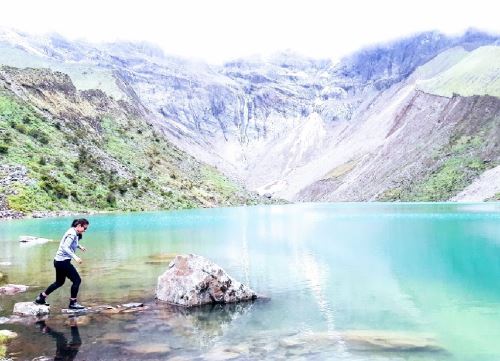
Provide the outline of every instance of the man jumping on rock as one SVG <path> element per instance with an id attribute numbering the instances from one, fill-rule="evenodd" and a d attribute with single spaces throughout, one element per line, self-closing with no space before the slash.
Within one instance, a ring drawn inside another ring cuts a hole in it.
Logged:
<path id="1" fill-rule="evenodd" d="M 82 237 L 83 232 L 87 230 L 89 223 L 87 219 L 75 219 L 62 238 L 54 260 L 54 265 L 56 272 L 56 281 L 52 284 L 43 292 L 38 295 L 34 302 L 39 305 L 49 305 L 46 302 L 46 297 L 64 284 L 66 277 L 72 281 L 71 292 L 71 296 L 69 304 L 69 309 L 78 310 L 82 310 L 87 308 L 77 302 L 77 296 L 81 280 L 80 276 L 75 268 L 71 263 L 71 258 L 81 265 L 82 261 L 75 253 L 77 248 L 86 251 L 86 248 L 79 244 L 79 241 Z"/>

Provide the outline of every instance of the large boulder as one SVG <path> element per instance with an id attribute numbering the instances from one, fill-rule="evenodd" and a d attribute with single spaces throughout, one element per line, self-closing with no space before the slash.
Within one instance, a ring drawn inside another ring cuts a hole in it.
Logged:
<path id="1" fill-rule="evenodd" d="M 177 255 L 174 260 L 170 263 L 166 272 L 159 276 L 156 292 L 157 299 L 171 303 L 187 307 L 218 303 L 231 303 L 243 301 L 253 300 L 258 297 L 256 293 L 248 287 L 233 279 L 219 266 L 199 255 L 190 254 L 188 255 Z"/>
<path id="2" fill-rule="evenodd" d="M 15 315 L 28 316 L 42 316 L 46 315 L 50 313 L 50 307 L 45 305 L 38 305 L 32 302 L 19 302 L 14 305 L 14 309 L 13 312 Z"/>

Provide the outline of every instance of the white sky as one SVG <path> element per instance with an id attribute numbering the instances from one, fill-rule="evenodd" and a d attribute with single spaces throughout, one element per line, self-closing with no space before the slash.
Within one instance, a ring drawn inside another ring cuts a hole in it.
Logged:
<path id="1" fill-rule="evenodd" d="M 199 58 L 215 63 L 241 56 L 264 54 L 290 49 L 311 57 L 326 57 L 337 58 L 371 43 L 388 41 L 420 31 L 437 30 L 450 34 L 460 33 L 467 28 L 472 27 L 500 34 L 500 0 L 421 0 L 417 1 L 393 0 L 343 0 L 339 1 L 313 0 L 206 0 L 158 1 L 146 0 L 136 1 L 88 0 L 84 1 L 68 0 L 3 0 L 0 6 L 0 26 L 11 27 L 33 33 L 56 32 L 71 39 L 82 38 L 93 42 L 121 40 L 145 40 L 159 45 L 168 54 Z"/>

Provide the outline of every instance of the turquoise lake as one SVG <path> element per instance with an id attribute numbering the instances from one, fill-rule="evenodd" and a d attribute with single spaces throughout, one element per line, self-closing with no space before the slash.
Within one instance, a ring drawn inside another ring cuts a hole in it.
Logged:
<path id="1" fill-rule="evenodd" d="M 20 336 L 9 344 L 8 353 L 20 360 L 63 354 L 67 359 L 84 360 L 126 359 L 131 360 L 216 360 L 229 359 L 252 360 L 270 359 L 411 360 L 500 360 L 500 203 L 460 204 L 450 203 L 342 203 L 338 204 L 302 204 L 142 213 L 89 215 L 90 226 L 82 241 L 89 251 L 78 253 L 84 261 L 78 268 L 83 279 L 78 301 L 90 305 L 144 302 L 147 308 L 141 312 L 110 315 L 90 314 L 77 321 L 80 346 L 68 324 L 68 317 L 59 311 L 67 306 L 70 281 L 50 296 L 51 313 L 46 323 L 50 331 L 33 322 L 8 320 L 0 328 L 16 331 Z M 15 302 L 30 301 L 55 279 L 52 261 L 60 238 L 70 225 L 72 218 L 0 221 L 0 272 L 7 276 L 2 282 L 33 286 L 26 292 L 11 296 L 0 296 L 0 317 L 10 317 Z M 163 254 L 195 253 L 206 257 L 223 267 L 230 275 L 271 300 L 187 310 L 156 303 L 154 297 L 157 277 L 167 269 L 168 262 L 157 262 Z M 44 245 L 22 246 L 19 239 L 23 234 L 58 240 Z"/>

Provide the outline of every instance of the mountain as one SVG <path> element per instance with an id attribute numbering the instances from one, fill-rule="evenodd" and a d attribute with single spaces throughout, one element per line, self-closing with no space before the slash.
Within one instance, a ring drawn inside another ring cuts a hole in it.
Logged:
<path id="1" fill-rule="evenodd" d="M 47 68 L 67 74 L 79 92 L 97 89 L 114 101 L 129 104 L 142 120 L 153 126 L 161 140 L 224 172 L 228 177 L 254 191 L 291 200 L 309 201 L 314 200 L 446 200 L 456 196 L 481 178 L 481 174 L 499 165 L 498 136 L 498 61 L 499 37 L 472 30 L 452 38 L 436 32 L 429 32 L 360 50 L 336 63 L 330 60 L 312 59 L 289 52 L 268 57 L 239 59 L 217 66 L 166 55 L 152 44 L 142 43 L 91 44 L 79 41 L 70 42 L 57 35 L 35 37 L 5 29 L 0 35 L 0 63 L 15 67 Z M 480 199 L 495 199 L 500 191 L 499 187 L 494 187 Z"/>
<path id="2" fill-rule="evenodd" d="M 77 90 L 67 74 L 46 69 L 27 68 L 23 69 L 2 66 L 0 70 L 0 132 L 2 141 L 0 145 L 0 213 L 5 217 L 13 217 L 38 211 L 141 210 L 148 210 L 220 206 L 242 204 L 254 204 L 266 201 L 246 191 L 239 185 L 229 180 L 213 167 L 203 164 L 174 146 L 162 137 L 160 131 L 145 117 L 143 109 L 123 100 L 116 100 L 99 90 Z"/>

